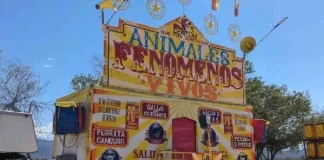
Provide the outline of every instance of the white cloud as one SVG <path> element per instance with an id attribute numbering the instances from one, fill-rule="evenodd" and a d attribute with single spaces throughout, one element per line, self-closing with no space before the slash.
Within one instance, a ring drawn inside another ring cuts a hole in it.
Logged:
<path id="1" fill-rule="evenodd" d="M 50 61 L 54 60 L 54 58 L 48 58 L 48 61 Z"/>
<path id="2" fill-rule="evenodd" d="M 47 125 L 39 127 L 35 127 L 35 132 L 38 139 L 52 140 L 54 139 L 54 135 L 52 134 L 53 132 L 52 133 L 53 128 L 53 124 L 51 123 L 50 123 Z"/>
<path id="3" fill-rule="evenodd" d="M 44 64 L 43 67 L 47 68 L 51 68 L 53 66 L 46 64 Z"/>

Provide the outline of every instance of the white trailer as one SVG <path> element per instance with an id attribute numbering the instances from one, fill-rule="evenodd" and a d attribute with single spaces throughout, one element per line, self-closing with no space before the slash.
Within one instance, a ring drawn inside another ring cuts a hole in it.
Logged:
<path id="1" fill-rule="evenodd" d="M 27 113 L 16 112 L 4 111 L 0 111 L 0 152 L 21 153 L 29 153 L 36 152 L 38 151 L 37 140 L 34 128 L 34 124 L 33 122 L 32 115 Z"/>

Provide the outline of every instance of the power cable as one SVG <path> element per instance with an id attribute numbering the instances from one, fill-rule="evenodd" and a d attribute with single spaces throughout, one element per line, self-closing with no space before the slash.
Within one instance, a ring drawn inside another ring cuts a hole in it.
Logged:
<path id="1" fill-rule="evenodd" d="M 112 19 L 119 10 L 122 5 L 127 1 L 130 1 L 128 0 L 123 0 L 123 2 L 116 8 L 114 10 L 113 14 L 111 15 L 106 23 L 106 25 L 108 25 Z"/>
<path id="2" fill-rule="evenodd" d="M 282 24 L 289 18 L 287 17 L 284 18 L 274 26 L 273 27 L 261 40 L 257 42 L 256 46 L 259 44 L 267 37 L 277 28 Z"/>

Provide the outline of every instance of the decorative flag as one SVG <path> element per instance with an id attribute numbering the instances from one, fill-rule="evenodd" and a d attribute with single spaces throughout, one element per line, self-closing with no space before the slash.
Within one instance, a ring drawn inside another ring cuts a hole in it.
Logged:
<path id="1" fill-rule="evenodd" d="M 234 13 L 235 17 L 238 17 L 239 11 L 239 5 L 238 0 L 235 0 L 235 2 L 234 6 L 235 4 L 234 9 Z"/>
<path id="2" fill-rule="evenodd" d="M 254 142 L 259 143 L 264 143 L 265 139 L 265 133 L 263 132 L 267 131 L 265 129 L 266 126 L 265 125 L 265 120 L 261 119 L 253 119 L 253 123 L 254 137 Z"/>
<path id="3" fill-rule="evenodd" d="M 219 9 L 219 0 L 212 0 L 212 9 L 216 11 Z"/>
<path id="4" fill-rule="evenodd" d="M 112 1 L 113 0 L 103 0 L 103 1 L 95 6 L 97 10 L 98 9 L 102 9 L 100 10 L 109 9 L 115 9 L 114 5 Z"/>

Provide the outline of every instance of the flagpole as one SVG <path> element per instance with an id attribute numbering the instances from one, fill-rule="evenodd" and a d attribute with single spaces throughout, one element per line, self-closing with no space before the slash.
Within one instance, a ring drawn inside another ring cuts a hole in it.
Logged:
<path id="1" fill-rule="evenodd" d="M 104 24 L 104 11 L 102 9 L 101 14 L 101 23 Z"/>

